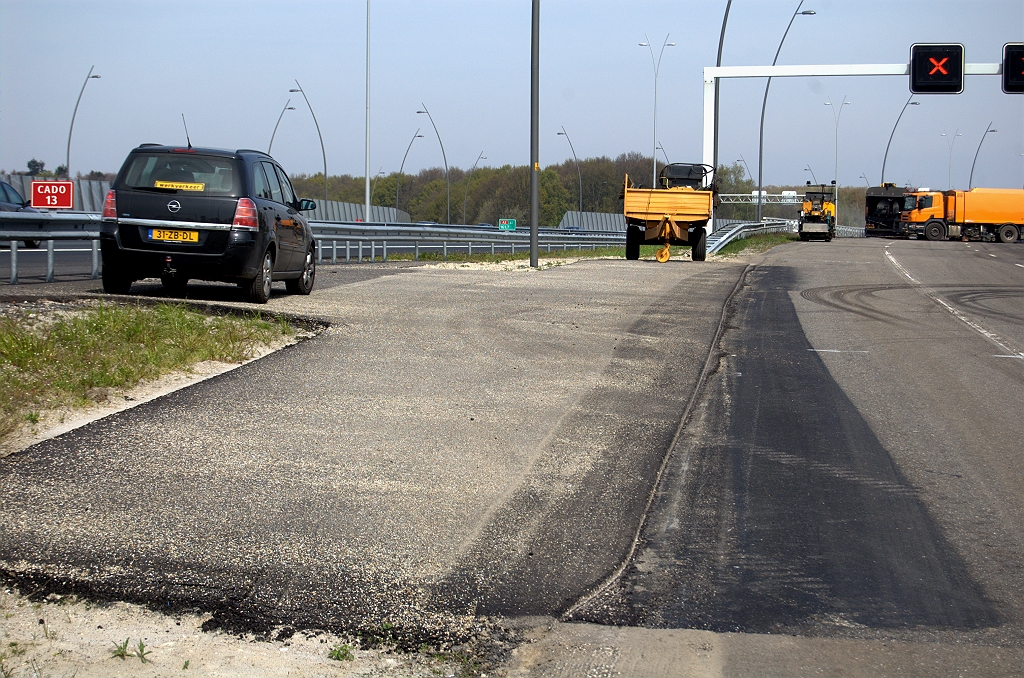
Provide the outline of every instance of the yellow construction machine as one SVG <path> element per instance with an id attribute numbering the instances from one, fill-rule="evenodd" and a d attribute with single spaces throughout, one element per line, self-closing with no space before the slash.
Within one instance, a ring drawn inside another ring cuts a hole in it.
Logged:
<path id="1" fill-rule="evenodd" d="M 664 166 L 659 177 L 659 188 L 635 187 L 626 174 L 621 198 L 627 223 L 626 259 L 638 260 L 641 244 L 661 244 L 655 259 L 663 263 L 669 260 L 671 245 L 690 245 L 692 261 L 705 261 L 708 225 L 713 215 L 713 210 L 717 203 L 717 187 L 715 182 L 705 183 L 713 168 L 707 165 L 675 163 Z"/>

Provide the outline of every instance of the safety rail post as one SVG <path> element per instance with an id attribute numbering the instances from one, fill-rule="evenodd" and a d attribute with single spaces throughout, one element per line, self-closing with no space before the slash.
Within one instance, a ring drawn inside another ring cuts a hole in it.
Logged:
<path id="1" fill-rule="evenodd" d="M 376 242 L 372 240 L 370 242 L 371 249 L 370 258 L 370 263 L 374 263 L 376 255 Z"/>
<path id="2" fill-rule="evenodd" d="M 415 241 L 414 244 L 414 261 L 418 261 L 419 259 L 419 241 Z"/>
<path id="3" fill-rule="evenodd" d="M 46 282 L 54 282 L 54 241 L 51 239 L 47 241 L 47 263 Z"/>
<path id="4" fill-rule="evenodd" d="M 471 258 L 472 254 L 472 242 L 468 240 L 467 245 L 467 258 Z"/>
<path id="5" fill-rule="evenodd" d="M 351 262 L 350 245 L 350 241 L 346 239 L 345 244 L 346 255 L 345 256 L 346 260 L 346 264 L 352 263 Z"/>
<path id="6" fill-rule="evenodd" d="M 361 240 L 359 241 L 358 254 L 358 263 L 362 263 L 363 261 L 363 241 Z"/>
<path id="7" fill-rule="evenodd" d="M 447 243 L 445 240 L 442 244 L 443 252 L 443 260 L 447 261 Z"/>
<path id="8" fill-rule="evenodd" d="M 387 260 L 387 241 L 385 240 L 383 241 L 382 242 L 382 262 L 386 262 Z"/>
<path id="9" fill-rule="evenodd" d="M 10 243 L 10 254 L 11 264 L 10 285 L 18 285 L 17 264 L 17 255 L 18 241 L 13 239 Z"/>
<path id="10" fill-rule="evenodd" d="M 337 264 L 337 239 L 332 240 L 332 264 Z"/>
<path id="11" fill-rule="evenodd" d="M 91 279 L 98 279 L 99 275 L 99 241 L 94 238 L 91 242 L 92 251 L 91 253 L 92 259 Z"/>
<path id="12" fill-rule="evenodd" d="M 322 244 L 320 240 L 314 239 L 315 247 L 317 254 L 317 264 L 322 263 Z"/>

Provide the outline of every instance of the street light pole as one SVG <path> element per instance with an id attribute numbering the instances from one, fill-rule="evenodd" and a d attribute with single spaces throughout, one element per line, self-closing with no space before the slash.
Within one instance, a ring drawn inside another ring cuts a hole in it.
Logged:
<path id="1" fill-rule="evenodd" d="M 742 163 L 746 169 L 747 175 L 750 179 L 752 179 L 752 175 L 746 162 L 743 156 L 741 154 L 740 157 L 738 161 Z"/>
<path id="2" fill-rule="evenodd" d="M 423 135 L 419 134 L 420 129 L 418 128 L 411 139 L 404 156 L 400 168 L 398 183 L 396 187 L 396 203 L 395 207 L 396 211 L 396 220 L 399 207 L 399 191 L 404 169 L 404 164 L 415 138 L 423 138 Z"/>
<path id="3" fill-rule="evenodd" d="M 715 172 L 717 172 L 718 162 L 718 132 L 719 110 L 719 89 L 720 79 L 715 77 L 714 123 L 713 161 Z M 728 0 L 723 19 L 717 56 L 716 67 L 720 67 L 721 65 L 725 33 L 732 0 Z"/>
<path id="4" fill-rule="evenodd" d="M 366 7 L 366 71 L 365 82 L 366 86 L 365 101 L 365 180 L 364 195 L 365 199 L 364 212 L 364 222 L 370 222 L 372 193 L 370 185 L 370 71 L 370 0 L 367 0 Z M 375 189 L 376 177 L 373 184 Z"/>
<path id="5" fill-rule="evenodd" d="M 540 68 L 539 64 L 540 48 L 540 0 L 532 0 L 531 15 L 531 69 L 530 144 L 530 268 L 539 268 L 539 232 L 540 210 L 539 179 L 540 170 L 539 163 L 539 92 Z"/>
<path id="6" fill-rule="evenodd" d="M 958 127 L 951 138 L 944 132 L 939 135 L 947 138 L 947 142 L 949 153 L 948 174 L 947 178 L 948 182 L 947 190 L 951 189 L 951 162 L 953 145 L 955 144 L 955 138 L 963 135 L 958 132 Z"/>
<path id="7" fill-rule="evenodd" d="M 317 130 L 321 146 L 323 158 L 324 172 L 324 204 L 323 208 L 325 217 L 327 213 L 328 191 L 328 180 L 326 154 L 321 132 L 313 110 L 307 97 L 299 82 L 296 80 L 297 89 L 290 89 L 289 93 L 301 93 L 305 101 L 313 119 Z"/>
<path id="8" fill-rule="evenodd" d="M 998 131 L 991 128 L 992 121 L 990 122 L 979 143 L 972 165 L 968 190 L 971 190 L 973 183 L 973 174 L 980 149 L 988 133 L 994 133 Z"/>
<path id="9" fill-rule="evenodd" d="M 467 182 L 464 197 L 464 205 L 462 223 L 466 225 L 466 216 L 468 197 L 468 191 L 472 175 L 474 173 L 480 159 L 486 159 L 486 158 L 481 151 L 471 170 L 467 178 Z"/>
<path id="10" fill-rule="evenodd" d="M 666 161 L 666 164 L 671 164 L 666 150 L 664 149 L 663 144 L 659 141 L 657 148 L 662 151 Z"/>
<path id="11" fill-rule="evenodd" d="M 757 218 L 759 222 L 762 218 L 763 190 L 763 149 L 764 123 L 767 97 L 772 79 L 770 76 L 767 81 L 763 101 L 760 121 L 759 142 L 759 154 L 758 165 L 759 169 L 758 182 L 758 187 Z M 817 14 L 812 10 L 800 11 L 804 0 L 800 0 L 799 4 L 793 14 L 781 40 L 774 59 L 771 66 L 775 66 L 785 40 L 792 25 L 797 15 L 811 16 Z"/>
<path id="12" fill-rule="evenodd" d="M 65 169 L 66 170 L 68 179 L 71 179 L 70 166 L 70 149 L 72 133 L 75 119 L 79 105 L 81 99 L 89 79 L 99 79 L 100 75 L 93 75 L 94 65 L 91 66 L 86 78 L 84 81 L 76 102 L 69 130 L 67 146 Z"/>
<path id="13" fill-rule="evenodd" d="M 569 136 L 565 130 L 564 126 L 562 126 L 562 131 L 557 133 L 559 136 L 565 136 L 570 146 L 571 151 L 572 151 L 578 174 L 579 190 L 579 210 L 582 216 L 583 208 L 583 197 L 581 173 L 579 163 Z"/>
<path id="14" fill-rule="evenodd" d="M 839 107 L 833 105 L 830 99 L 823 105 L 830 106 L 835 120 L 835 158 L 834 203 L 836 211 L 835 218 L 838 224 L 838 130 L 839 123 L 844 106 L 850 104 L 844 94 L 844 98 Z"/>
<path id="15" fill-rule="evenodd" d="M 906 109 L 909 105 L 920 105 L 920 102 L 916 102 L 912 101 L 914 94 L 912 93 L 905 104 L 900 113 L 893 128 L 888 141 L 883 159 L 883 163 L 881 173 L 881 178 L 880 185 L 884 185 L 884 178 L 886 163 L 890 145 L 897 127 Z"/>
<path id="16" fill-rule="evenodd" d="M 809 164 L 805 166 L 805 171 L 809 171 L 811 173 L 814 184 L 818 183 L 812 169 L 810 168 Z"/>
<path id="17" fill-rule="evenodd" d="M 870 188 L 870 183 L 868 179 L 865 174 L 865 173 L 861 172 L 863 173 L 859 177 L 864 179 L 867 187 Z"/>
<path id="18" fill-rule="evenodd" d="M 650 52 L 654 69 L 654 125 L 653 123 L 654 136 L 652 154 L 652 163 L 653 167 L 652 176 L 652 188 L 657 188 L 657 162 L 656 158 L 657 144 L 657 88 L 660 65 L 664 50 L 668 46 L 675 46 L 675 43 L 668 43 L 669 34 L 667 34 L 656 61 L 653 52 L 653 47 L 650 42 L 649 37 L 645 34 L 646 43 L 639 43 L 639 46 L 645 46 L 649 47 Z"/>
<path id="19" fill-rule="evenodd" d="M 441 140 L 439 133 L 425 104 L 421 103 L 423 110 L 417 112 L 417 114 L 427 114 L 437 137 L 440 145 L 445 166 L 446 183 L 447 191 L 447 221 L 446 223 L 450 225 L 450 190 L 449 171 L 446 159 L 446 155 Z"/>
<path id="20" fill-rule="evenodd" d="M 273 141 L 276 135 L 276 132 L 286 110 L 296 110 L 295 107 L 289 107 L 290 99 L 288 99 L 282 110 L 277 122 L 275 125 L 270 142 L 268 148 L 267 154 L 270 155 Z"/>

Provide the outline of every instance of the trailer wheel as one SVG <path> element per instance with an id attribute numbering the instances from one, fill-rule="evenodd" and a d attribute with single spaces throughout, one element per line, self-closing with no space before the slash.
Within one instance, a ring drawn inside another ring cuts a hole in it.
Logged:
<path id="1" fill-rule="evenodd" d="M 1019 230 L 1014 224 L 1004 224 L 998 228 L 998 237 L 1001 243 L 1013 243 L 1019 238 Z"/>
<path id="2" fill-rule="evenodd" d="M 706 261 L 706 236 L 704 228 L 697 228 L 692 232 L 696 236 L 696 240 L 692 246 L 691 257 L 692 261 Z"/>
<path id="3" fill-rule="evenodd" d="M 625 258 L 628 260 L 638 260 L 640 255 L 640 248 L 643 238 L 643 234 L 640 228 L 636 226 L 631 225 L 627 227 L 626 238 Z"/>
<path id="4" fill-rule="evenodd" d="M 935 220 L 926 223 L 924 227 L 925 238 L 930 241 L 940 241 L 946 239 L 945 225 L 942 222 Z"/>

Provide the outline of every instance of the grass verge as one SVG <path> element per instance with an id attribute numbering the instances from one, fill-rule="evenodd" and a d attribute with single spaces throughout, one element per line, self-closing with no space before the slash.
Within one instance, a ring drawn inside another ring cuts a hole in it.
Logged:
<path id="1" fill-rule="evenodd" d="M 772 233 L 752 236 L 741 240 L 735 240 L 729 243 L 716 253 L 719 256 L 737 254 L 741 252 L 752 253 L 759 253 L 764 252 L 776 246 L 799 240 L 799 236 L 794 233 Z"/>
<path id="2" fill-rule="evenodd" d="M 175 371 L 186 371 L 203 360 L 239 362 L 253 356 L 259 348 L 294 332 L 285 321 L 266 321 L 257 314 L 246 316 L 208 316 L 179 305 L 136 306 L 102 303 L 51 312 L 39 307 L 7 310 L 0 319 L 0 440 L 16 430 L 22 421 L 38 422 L 38 411 L 66 406 L 75 407 L 88 403 L 87 391 L 94 388 L 132 388 L 142 381 Z"/>

